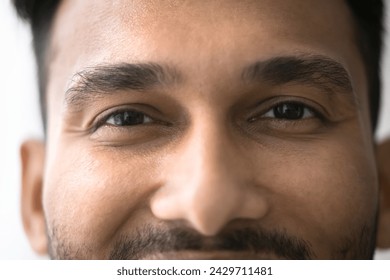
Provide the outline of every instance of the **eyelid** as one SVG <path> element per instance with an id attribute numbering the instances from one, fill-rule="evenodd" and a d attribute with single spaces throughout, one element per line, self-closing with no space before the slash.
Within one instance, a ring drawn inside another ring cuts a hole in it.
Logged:
<path id="1" fill-rule="evenodd" d="M 278 118 L 275 116 L 265 116 L 270 113 L 273 114 L 274 114 L 274 109 L 279 106 L 286 104 L 293 104 L 298 105 L 303 107 L 304 113 L 305 115 L 305 110 L 312 114 L 315 117 L 319 114 L 313 109 L 309 106 L 306 105 L 302 103 L 294 102 L 282 102 L 280 103 L 275 105 L 262 115 L 261 117 L 266 117 L 271 119 L 272 118 Z M 300 119 L 306 119 L 311 117 L 309 117 L 301 116 L 303 117 Z"/>
<path id="2" fill-rule="evenodd" d="M 264 115 L 275 107 L 283 104 L 290 103 L 298 104 L 303 106 L 310 110 L 318 119 L 324 122 L 328 120 L 328 112 L 324 107 L 317 103 L 308 99 L 302 97 L 290 96 L 279 96 L 267 100 L 260 103 L 255 106 L 261 108 L 247 118 L 247 121 L 250 122 L 261 119 L 268 119 L 263 117 Z M 269 120 L 288 121 L 290 122 L 294 120 L 285 120 L 274 118 L 268 118 Z M 302 119 L 295 120 L 293 121 L 300 121 L 305 120 L 310 118 L 306 118 Z"/>
<path id="3" fill-rule="evenodd" d="M 129 107 L 121 107 L 119 108 L 114 108 L 107 110 L 99 115 L 93 122 L 92 125 L 92 132 L 94 132 L 105 125 L 111 125 L 106 122 L 111 118 L 111 117 L 117 114 L 118 114 L 130 111 L 139 113 L 144 115 L 149 118 L 153 121 L 155 121 L 155 118 L 151 117 L 150 115 L 146 113 L 141 110 Z M 152 123 L 154 122 L 149 122 L 146 124 Z"/>
<path id="4" fill-rule="evenodd" d="M 111 119 L 114 119 L 115 116 L 119 114 L 123 114 L 127 112 L 138 113 L 144 116 L 144 120 L 143 124 L 149 123 L 153 122 L 153 119 L 147 115 L 145 113 L 134 110 L 122 110 L 124 111 L 114 112 L 110 114 L 109 114 L 105 121 L 105 124 L 107 124 L 120 127 L 122 125 L 117 125 L 113 123 L 110 122 Z"/>

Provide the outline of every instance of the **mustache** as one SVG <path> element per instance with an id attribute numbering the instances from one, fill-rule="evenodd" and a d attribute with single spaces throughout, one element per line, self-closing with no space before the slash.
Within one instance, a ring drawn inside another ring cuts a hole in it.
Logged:
<path id="1" fill-rule="evenodd" d="M 283 259 L 299 260 L 312 259 L 314 255 L 311 249 L 310 243 L 300 238 L 287 234 L 287 232 L 282 230 L 276 230 L 268 231 L 261 228 L 247 227 L 221 232 L 218 236 L 206 237 L 192 229 L 184 227 L 158 227 L 149 225 L 141 228 L 131 235 L 121 235 L 115 243 L 108 259 L 117 260 L 133 260 L 147 258 L 148 255 L 159 253 L 175 252 L 187 250 L 201 252 L 216 251 L 248 252 L 253 254 L 260 253 L 271 253 Z"/>

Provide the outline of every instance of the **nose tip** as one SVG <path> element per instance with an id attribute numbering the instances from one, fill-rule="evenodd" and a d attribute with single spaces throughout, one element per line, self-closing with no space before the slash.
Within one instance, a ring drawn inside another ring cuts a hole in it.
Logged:
<path id="1" fill-rule="evenodd" d="M 208 166 L 188 168 L 197 162 L 194 160 L 187 162 L 187 166 L 183 163 L 176 163 L 179 169 L 170 173 L 169 178 L 167 183 L 165 184 L 156 192 L 151 201 L 151 209 L 153 214 L 158 218 L 162 220 L 172 221 L 177 220 L 184 221 L 201 234 L 205 236 L 212 236 L 216 235 L 230 222 L 236 219 L 259 219 L 267 214 L 268 204 L 265 198 L 253 184 L 249 184 L 247 180 L 250 175 L 246 172 L 239 168 L 234 168 L 220 164 L 216 167 Z"/>
<path id="2" fill-rule="evenodd" d="M 224 186 L 227 190 L 223 193 L 218 193 L 214 187 L 215 193 L 210 195 L 210 193 L 198 191 L 198 193 L 186 193 L 178 189 L 172 193 L 159 192 L 152 200 L 151 206 L 152 212 L 158 219 L 172 221 L 177 220 L 184 221 L 201 234 L 205 236 L 215 236 L 232 221 L 239 219 L 243 219 L 258 220 L 265 216 L 269 208 L 266 200 L 262 197 L 254 194 L 245 187 L 238 193 L 228 187 Z"/>

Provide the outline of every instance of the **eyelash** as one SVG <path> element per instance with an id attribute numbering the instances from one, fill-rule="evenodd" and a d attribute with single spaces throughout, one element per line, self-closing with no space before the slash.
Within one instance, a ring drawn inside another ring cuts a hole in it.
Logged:
<path id="1" fill-rule="evenodd" d="M 120 109 L 110 112 L 107 114 L 98 119 L 95 124 L 93 130 L 95 131 L 101 127 L 103 126 L 107 126 L 122 127 L 121 125 L 117 125 L 108 123 L 109 120 L 117 115 L 128 113 L 136 113 L 141 114 L 144 118 L 146 117 L 151 120 L 147 122 L 147 124 L 149 123 L 156 122 L 153 118 L 141 111 L 128 108 L 130 109 Z M 133 125 L 128 125 L 129 126 L 137 126 L 142 124 L 135 124 Z M 124 127 L 127 125 L 122 126 Z"/>
<path id="2" fill-rule="evenodd" d="M 319 111 L 308 105 L 302 102 L 296 101 L 282 101 L 274 104 L 266 111 L 249 118 L 246 120 L 250 123 L 260 120 L 270 120 L 282 122 L 297 122 L 302 121 L 307 119 L 316 118 L 320 119 L 321 121 L 325 121 L 325 117 Z M 124 127 L 133 127 L 142 125 L 146 125 L 160 122 L 151 117 L 147 114 L 141 111 L 135 109 L 125 108 L 120 109 L 116 110 L 109 113 L 97 120 L 93 130 L 95 131 L 103 126 Z M 283 105 L 288 106 L 301 106 L 303 109 L 303 113 L 309 113 L 313 116 L 299 118 L 295 119 L 281 118 L 277 118 L 275 115 L 275 109 L 279 106 Z M 118 115 L 126 113 L 136 113 L 140 114 L 144 118 L 148 118 L 146 123 L 142 123 L 130 125 L 117 125 L 108 123 L 108 121 Z M 268 113 L 274 114 L 274 117 L 265 117 Z"/>
<path id="3" fill-rule="evenodd" d="M 321 120 L 322 121 L 326 120 L 325 119 L 324 115 L 317 110 L 310 106 L 302 102 L 296 101 L 281 101 L 272 105 L 268 110 L 249 118 L 247 122 L 252 122 L 256 121 L 260 119 L 265 119 L 279 121 L 291 122 L 295 121 L 295 122 L 313 118 L 317 118 Z M 304 115 L 309 113 L 312 116 L 304 116 L 297 118 L 287 118 L 279 117 L 281 118 L 276 117 L 277 112 L 274 110 L 280 106 L 297 106 L 301 107 L 302 110 Z M 273 117 L 267 116 L 266 117 L 267 114 L 271 114 L 275 115 Z"/>

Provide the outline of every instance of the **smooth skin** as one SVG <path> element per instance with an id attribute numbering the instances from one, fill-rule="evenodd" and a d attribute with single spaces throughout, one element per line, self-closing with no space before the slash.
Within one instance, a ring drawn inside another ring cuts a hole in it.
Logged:
<path id="1" fill-rule="evenodd" d="M 23 180 L 22 212 L 26 231 L 35 250 L 40 253 L 49 253 L 52 258 L 103 259 L 110 258 L 123 238 L 138 237 L 144 228 L 167 231 L 172 228 L 185 230 L 197 235 L 205 245 L 200 248 L 158 248 L 136 256 L 145 259 L 164 258 L 253 258 L 268 259 L 289 257 L 272 249 L 254 251 L 219 248 L 217 240 L 223 234 L 244 228 L 258 229 L 265 232 L 278 232 L 302 241 L 310 250 L 308 257 L 317 259 L 370 258 L 374 249 L 380 193 L 372 131 L 370 126 L 366 71 L 357 43 L 352 15 L 343 0 L 182 1 L 169 1 L 87 1 L 63 0 L 55 17 L 47 60 L 48 77 L 47 90 L 47 136 L 45 142 L 28 141 L 22 146 Z M 346 77 L 349 85 L 337 86 L 331 80 L 334 71 L 315 73 L 306 80 L 276 81 L 265 74 L 253 75 L 248 74 L 256 63 L 262 67 L 279 58 L 328 61 L 342 70 L 335 79 Z M 95 83 L 118 66 L 129 65 L 152 65 L 161 70 L 151 83 L 138 89 L 129 87 L 115 89 Z M 277 110 L 295 103 L 295 117 L 279 116 Z M 93 85 L 86 85 L 85 77 L 90 77 Z"/>

